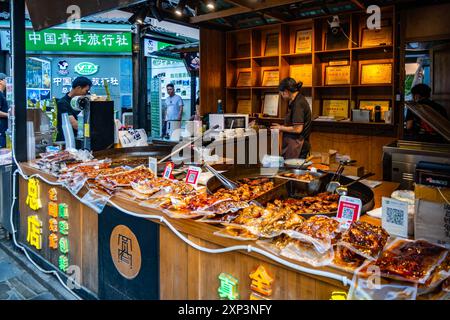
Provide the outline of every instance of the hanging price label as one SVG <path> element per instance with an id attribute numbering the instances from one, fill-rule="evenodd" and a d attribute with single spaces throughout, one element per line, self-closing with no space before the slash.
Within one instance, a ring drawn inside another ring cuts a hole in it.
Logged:
<path id="1" fill-rule="evenodd" d="M 174 164 L 172 162 L 168 162 L 166 166 L 163 173 L 163 178 L 166 179 L 171 179 L 172 175 L 173 167 L 174 169 Z"/>
<path id="2" fill-rule="evenodd" d="M 150 171 L 152 171 L 155 175 L 156 177 L 157 173 L 157 159 L 153 157 L 149 157 L 148 162 L 149 160 L 148 164 L 149 162 L 149 167 Z"/>
<path id="3" fill-rule="evenodd" d="M 201 172 L 201 168 L 197 167 L 191 167 L 193 166 L 189 167 L 186 177 L 186 183 L 189 184 L 196 186 L 197 186 L 198 179 Z"/>
<path id="4" fill-rule="evenodd" d="M 338 206 L 337 217 L 341 222 L 344 229 L 348 229 L 351 223 L 354 221 L 360 220 L 359 219 L 362 207 L 362 203 L 360 199 L 352 197 L 346 196 L 341 196 L 339 202 Z"/>

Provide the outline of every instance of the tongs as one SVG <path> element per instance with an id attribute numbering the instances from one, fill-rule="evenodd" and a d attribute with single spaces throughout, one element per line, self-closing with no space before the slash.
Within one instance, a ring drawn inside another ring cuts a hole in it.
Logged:
<path id="1" fill-rule="evenodd" d="M 204 167 L 209 171 L 228 189 L 232 190 L 236 189 L 239 185 L 240 184 L 226 177 L 217 171 L 207 163 L 204 163 Z M 262 204 L 255 200 L 250 200 L 249 203 L 260 207 L 264 207 Z"/>
<path id="2" fill-rule="evenodd" d="M 374 175 L 376 174 L 370 172 L 366 174 L 365 174 L 357 179 L 345 185 L 342 185 L 336 188 L 336 193 L 341 196 L 344 196 L 348 194 L 348 187 L 358 182 Z"/>
<path id="3" fill-rule="evenodd" d="M 207 163 L 204 163 L 204 167 L 214 175 L 226 188 L 232 190 L 236 189 L 239 185 L 238 183 L 233 181 L 228 178 L 227 178 L 217 171 Z"/>
<path id="4" fill-rule="evenodd" d="M 331 180 L 327 185 L 326 190 L 328 192 L 334 193 L 336 189 L 340 186 L 340 182 L 339 181 L 344 170 L 346 165 L 348 165 L 356 162 L 356 160 L 346 160 L 344 161 L 340 161 L 339 165 Z"/>

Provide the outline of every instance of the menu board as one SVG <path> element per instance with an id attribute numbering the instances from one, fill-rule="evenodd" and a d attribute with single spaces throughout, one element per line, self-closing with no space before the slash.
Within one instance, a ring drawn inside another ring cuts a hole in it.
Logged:
<path id="1" fill-rule="evenodd" d="M 237 87 L 247 86 L 251 86 L 251 72 L 239 72 L 238 77 L 237 83 Z"/>
<path id="2" fill-rule="evenodd" d="M 263 108 L 262 112 L 264 116 L 265 115 L 276 117 L 278 116 L 279 95 L 280 94 L 265 94 L 264 99 Z"/>
<path id="3" fill-rule="evenodd" d="M 363 29 L 362 32 L 361 46 L 364 47 L 370 47 L 384 45 L 392 45 L 392 26 L 385 26 L 380 29 Z"/>
<path id="4" fill-rule="evenodd" d="M 279 46 L 278 42 L 279 37 L 277 33 L 273 34 L 267 34 L 266 39 L 265 50 L 264 54 L 265 56 L 269 56 L 278 55 L 279 50 L 278 52 Z"/>
<path id="5" fill-rule="evenodd" d="M 348 118 L 349 106 L 349 100 L 341 99 L 343 100 L 323 100 L 322 113 L 323 116 L 333 116 L 338 119 Z"/>
<path id="6" fill-rule="evenodd" d="M 279 84 L 279 71 L 277 70 L 266 70 L 263 72 L 262 85 L 263 86 L 278 86 Z"/>
<path id="7" fill-rule="evenodd" d="M 364 85 L 365 84 L 391 84 L 392 80 L 392 63 L 384 63 L 382 64 L 367 64 L 361 65 L 361 70 L 360 74 L 361 74 L 360 84 Z"/>
<path id="8" fill-rule="evenodd" d="M 251 100 L 247 99 L 241 99 L 243 100 L 238 100 L 237 109 L 237 113 L 240 114 L 251 114 L 252 112 L 252 107 Z"/>
<path id="9" fill-rule="evenodd" d="M 378 106 L 377 105 L 381 107 L 381 120 L 385 120 L 384 116 L 386 110 L 387 112 L 390 108 L 390 100 L 360 100 L 359 105 L 359 109 L 366 110 L 370 110 L 372 111 L 371 116 L 371 121 L 372 121 L 376 120 L 374 118 L 375 106 Z"/>
<path id="10" fill-rule="evenodd" d="M 312 52 L 312 30 L 298 30 L 296 34 L 295 49 L 295 53 L 308 53 Z"/>
<path id="11" fill-rule="evenodd" d="M 325 85 L 335 85 L 350 84 L 350 77 L 351 79 L 350 72 L 350 65 L 346 65 L 348 66 L 327 66 L 325 69 Z"/>
<path id="12" fill-rule="evenodd" d="M 290 66 L 290 77 L 295 79 L 298 83 L 300 81 L 304 84 L 302 85 L 308 87 L 312 86 L 312 64 L 307 64 L 303 65 L 294 65 Z"/>

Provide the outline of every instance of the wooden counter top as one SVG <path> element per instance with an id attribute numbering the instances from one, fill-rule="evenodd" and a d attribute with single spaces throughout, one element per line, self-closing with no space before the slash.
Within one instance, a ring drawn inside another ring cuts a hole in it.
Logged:
<path id="1" fill-rule="evenodd" d="M 214 225 L 199 222 L 189 219 L 174 219 L 170 218 L 157 209 L 149 208 L 141 206 L 132 200 L 123 198 L 118 196 L 114 196 L 109 200 L 114 204 L 123 210 L 144 215 L 162 216 L 180 232 L 189 238 L 194 237 L 205 241 L 219 247 L 227 247 L 243 245 L 251 245 L 254 247 L 258 247 L 254 241 L 242 241 L 216 236 L 212 233 L 222 229 Z M 398 188 L 399 184 L 390 182 L 384 182 L 373 190 L 375 197 L 375 207 L 381 206 L 381 196 L 390 196 L 391 193 Z M 332 272 L 338 274 L 345 276 L 350 280 L 353 276 L 345 271 L 339 270 L 333 267 L 327 267 L 315 268 L 307 264 L 281 257 L 281 259 L 285 260 L 300 266 L 312 269 Z M 32 167 L 27 163 L 22 163 L 22 168 L 27 175 L 39 174 L 50 181 L 56 181 L 55 177 L 49 174 L 43 173 Z M 289 268 L 255 252 L 239 251 L 243 254 L 252 256 L 264 261 L 286 268 Z M 344 286 L 341 282 L 332 279 L 311 275 L 309 276 L 331 284 L 337 286 Z M 360 219 L 376 225 L 380 225 L 380 220 L 364 215 Z M 156 223 L 165 226 L 159 219 L 150 219 Z M 83 195 L 86 191 L 82 190 L 79 195 Z"/>

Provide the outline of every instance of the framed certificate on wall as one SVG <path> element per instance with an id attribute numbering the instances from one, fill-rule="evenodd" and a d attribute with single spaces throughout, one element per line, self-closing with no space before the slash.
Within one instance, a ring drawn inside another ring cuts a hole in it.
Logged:
<path id="1" fill-rule="evenodd" d="M 271 56 L 278 55 L 279 49 L 279 37 L 278 33 L 273 33 L 275 34 L 267 34 L 266 39 L 265 47 L 264 56 Z"/>
<path id="2" fill-rule="evenodd" d="M 264 70 L 263 73 L 262 82 L 262 86 L 278 86 L 279 84 L 279 71 L 277 70 Z"/>
<path id="3" fill-rule="evenodd" d="M 242 100 L 238 100 L 237 107 L 237 113 L 240 114 L 251 114 L 252 112 L 252 104 L 250 99 L 240 99 Z"/>
<path id="4" fill-rule="evenodd" d="M 349 117 L 349 100 L 347 99 L 334 99 L 332 100 L 323 100 L 322 103 L 322 115 L 325 116 L 333 116 L 337 119 L 344 119 Z"/>
<path id="5" fill-rule="evenodd" d="M 351 72 L 350 74 L 351 69 L 350 65 L 345 65 L 347 66 L 326 66 L 325 69 L 325 85 L 349 85 L 351 81 Z"/>
<path id="6" fill-rule="evenodd" d="M 251 86 L 251 72 L 239 72 L 237 81 L 237 85 L 235 86 L 240 87 Z"/>
<path id="7" fill-rule="evenodd" d="M 378 64 L 362 64 L 360 70 L 360 85 L 373 84 L 392 84 L 392 63 L 380 63 Z"/>
<path id="8" fill-rule="evenodd" d="M 308 30 L 298 30 L 296 33 L 295 48 L 294 52 L 297 53 L 308 53 L 312 52 L 312 30 L 310 29 Z"/>
<path id="9" fill-rule="evenodd" d="M 385 45 L 392 45 L 392 26 L 384 26 L 379 29 L 375 29 L 371 30 L 366 28 L 362 29 L 361 38 L 361 47 L 369 47 Z"/>
<path id="10" fill-rule="evenodd" d="M 267 115 L 273 117 L 278 117 L 279 95 L 278 93 L 269 93 L 264 95 L 264 98 L 262 112 L 263 115 Z"/>
<path id="11" fill-rule="evenodd" d="M 295 79 L 297 82 L 302 81 L 304 87 L 308 87 L 312 86 L 312 64 L 306 64 L 304 65 L 294 65 L 290 66 L 290 77 Z"/>

